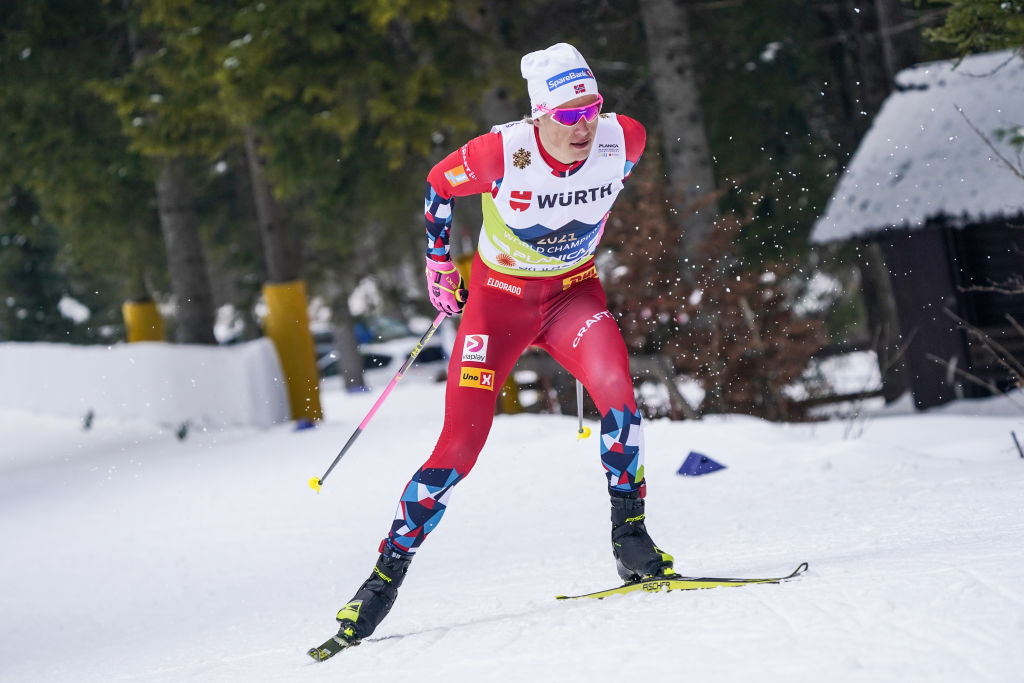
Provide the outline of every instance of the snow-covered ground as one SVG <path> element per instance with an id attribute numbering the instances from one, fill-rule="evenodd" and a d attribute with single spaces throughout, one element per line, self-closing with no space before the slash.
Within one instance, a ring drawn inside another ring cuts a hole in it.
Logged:
<path id="1" fill-rule="evenodd" d="M 500 416 L 475 471 L 455 490 L 446 518 L 420 551 L 393 612 L 368 642 L 319 665 L 303 654 L 334 632 L 334 614 L 368 575 L 403 485 L 428 453 L 439 430 L 443 388 L 413 368 L 317 495 L 306 482 L 324 471 L 388 379 L 374 376 L 375 392 L 352 396 L 329 386 L 322 395 L 327 419 L 318 429 L 293 431 L 290 425 L 194 432 L 183 442 L 153 424 L 100 417 L 85 431 L 80 421 L 6 409 L 0 415 L 0 681 L 625 681 L 1021 681 L 1024 668 L 1024 467 L 1009 433 L 1024 437 L 1024 412 L 1004 399 L 959 404 L 924 414 L 897 408 L 858 419 L 789 426 L 736 416 L 647 424 L 648 526 L 658 543 L 676 555 L 678 570 L 691 575 L 775 575 L 808 560 L 810 571 L 787 584 L 562 602 L 552 596 L 609 587 L 617 582 L 609 545 L 608 505 L 596 438 L 576 442 L 574 416 Z M 728 468 L 691 479 L 675 474 L 690 449 L 705 453 Z"/>

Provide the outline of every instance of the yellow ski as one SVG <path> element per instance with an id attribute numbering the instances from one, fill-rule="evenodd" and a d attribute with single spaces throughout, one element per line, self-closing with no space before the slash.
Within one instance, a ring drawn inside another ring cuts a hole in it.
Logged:
<path id="1" fill-rule="evenodd" d="M 778 583 L 796 578 L 810 567 L 807 562 L 802 562 L 793 572 L 786 576 L 769 578 L 716 578 L 706 577 L 702 578 L 674 575 L 666 577 L 654 578 L 625 584 L 618 587 L 586 594 L 570 596 L 562 595 L 555 597 L 560 600 L 587 598 L 601 599 L 609 596 L 629 593 L 638 591 L 649 592 L 656 592 L 678 590 L 690 590 L 725 587 L 737 587 L 751 584 Z"/>

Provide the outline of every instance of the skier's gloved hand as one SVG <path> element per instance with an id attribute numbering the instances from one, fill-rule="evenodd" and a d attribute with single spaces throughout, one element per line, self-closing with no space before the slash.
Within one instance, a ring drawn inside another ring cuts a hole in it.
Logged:
<path id="1" fill-rule="evenodd" d="M 439 311 L 451 315 L 459 314 L 463 309 L 468 298 L 468 290 L 458 270 L 451 260 L 439 261 L 433 261 L 428 257 L 426 261 L 426 272 L 428 291 L 431 304 Z"/>

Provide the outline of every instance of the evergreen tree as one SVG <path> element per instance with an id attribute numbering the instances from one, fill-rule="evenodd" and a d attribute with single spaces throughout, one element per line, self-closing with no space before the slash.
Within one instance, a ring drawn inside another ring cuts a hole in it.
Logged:
<path id="1" fill-rule="evenodd" d="M 44 219 L 35 198 L 20 187 L 12 187 L 0 194 L 0 341 L 44 341 L 72 343 L 111 342 L 119 336 L 120 329 L 116 295 L 118 278 L 110 273 L 92 273 L 73 262 L 71 251 L 62 242 L 60 231 Z M 82 311 L 69 310 L 69 305 Z"/>
<path id="2" fill-rule="evenodd" d="M 926 31 L 926 35 L 933 40 L 954 45 L 961 55 L 977 52 L 1012 49 L 1020 53 L 1024 46 L 1024 0 L 933 0 L 933 4 L 950 5 L 941 26 Z"/>
<path id="3" fill-rule="evenodd" d="M 71 2 L 15 0 L 0 7 L 0 130 L 0 191 L 10 197 L 31 197 L 38 210 L 37 220 L 51 227 L 69 283 L 79 283 L 83 292 L 99 292 L 108 302 L 148 297 L 147 282 L 160 284 L 163 277 L 161 252 L 152 248 L 156 219 L 145 160 L 129 150 L 111 110 L 87 86 L 92 79 L 109 77 L 125 64 L 117 11 L 107 3 L 96 1 Z M 110 263 L 118 263 L 121 277 L 110 278 Z M 46 312 L 47 317 L 60 315 L 55 309 Z"/>
<path id="4" fill-rule="evenodd" d="M 224 142 L 243 141 L 269 282 L 284 282 L 309 274 L 329 299 L 336 321 L 350 320 L 346 299 L 360 276 L 393 270 L 423 248 L 416 219 L 426 161 L 439 140 L 454 129 L 469 129 L 471 120 L 464 115 L 480 88 L 462 74 L 447 78 L 439 71 L 446 66 L 461 70 L 471 62 L 472 42 L 453 39 L 474 5 L 464 2 L 362 2 L 343 4 L 310 0 L 295 2 L 199 2 L 177 0 L 144 5 L 143 22 L 167 48 L 154 57 L 169 74 L 191 73 L 209 96 L 195 99 L 190 115 L 214 111 L 226 127 Z M 337 341 L 355 343 L 351 330 L 338 329 Z M 147 103 L 136 95 L 132 100 L 135 110 Z M 204 153 L 220 152 L 215 145 Z"/>
<path id="5" fill-rule="evenodd" d="M 177 340 L 186 343 L 214 343 L 214 301 L 199 226 L 196 184 L 198 163 L 224 150 L 230 138 L 230 130 L 217 108 L 216 94 L 205 73 L 203 56 L 184 51 L 152 27 L 148 14 L 150 7 L 161 4 L 129 3 L 123 26 L 127 39 L 130 68 L 116 78 L 94 83 L 95 90 L 116 107 L 123 132 L 132 140 L 132 148 L 152 160 L 155 170 L 155 188 L 159 218 L 167 256 L 178 325 Z"/>

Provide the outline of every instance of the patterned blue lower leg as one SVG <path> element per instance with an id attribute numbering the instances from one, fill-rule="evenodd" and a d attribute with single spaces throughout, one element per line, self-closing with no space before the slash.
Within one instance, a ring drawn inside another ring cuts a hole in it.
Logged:
<path id="1" fill-rule="evenodd" d="M 625 405 L 622 410 L 611 409 L 602 416 L 601 429 L 601 457 L 610 489 L 621 492 L 633 492 L 642 486 L 644 476 L 643 457 L 644 447 L 640 411 L 632 412 Z"/>
<path id="2" fill-rule="evenodd" d="M 454 468 L 422 468 L 415 473 L 401 496 L 390 532 L 385 540 L 385 549 L 407 555 L 413 554 L 422 543 L 429 532 L 433 530 L 440 521 L 446 509 L 448 499 L 454 486 L 462 478 Z"/>

